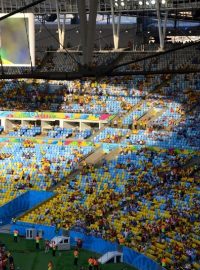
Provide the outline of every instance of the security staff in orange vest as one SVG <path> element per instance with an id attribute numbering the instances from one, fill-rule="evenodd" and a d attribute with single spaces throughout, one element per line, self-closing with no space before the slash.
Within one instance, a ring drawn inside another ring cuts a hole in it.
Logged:
<path id="1" fill-rule="evenodd" d="M 97 258 L 94 258 L 93 261 L 94 270 L 99 270 L 99 263 Z"/>
<path id="2" fill-rule="evenodd" d="M 36 248 L 36 250 L 40 250 L 39 249 L 40 238 L 38 234 L 37 234 L 35 238 Z"/>
<path id="3" fill-rule="evenodd" d="M 18 230 L 15 229 L 13 233 L 14 238 L 14 242 L 17 242 L 18 240 Z"/>
<path id="4" fill-rule="evenodd" d="M 88 270 L 92 270 L 93 268 L 93 258 L 91 256 L 88 260 Z"/>
<path id="5" fill-rule="evenodd" d="M 79 252 L 77 248 L 74 250 L 74 265 L 77 266 L 78 264 L 78 260 Z"/>

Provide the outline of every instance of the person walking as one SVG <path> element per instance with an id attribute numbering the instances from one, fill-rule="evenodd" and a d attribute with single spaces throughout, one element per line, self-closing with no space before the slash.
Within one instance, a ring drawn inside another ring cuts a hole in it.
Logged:
<path id="1" fill-rule="evenodd" d="M 18 234 L 19 234 L 18 230 L 15 229 L 13 233 L 14 238 L 14 242 L 18 242 Z"/>
<path id="2" fill-rule="evenodd" d="M 83 242 L 82 239 L 78 238 L 77 243 L 77 248 L 79 249 L 83 248 L 82 247 Z"/>
<path id="3" fill-rule="evenodd" d="M 77 266 L 78 264 L 78 260 L 79 252 L 77 248 L 74 250 L 74 265 Z"/>
<path id="4" fill-rule="evenodd" d="M 46 240 L 45 243 L 45 253 L 48 253 L 49 251 L 49 247 L 50 243 L 49 240 Z"/>
<path id="5" fill-rule="evenodd" d="M 52 256 L 55 257 L 56 255 L 56 251 L 57 247 L 54 241 L 52 244 Z"/>
<path id="6" fill-rule="evenodd" d="M 35 238 L 36 248 L 36 250 L 39 250 L 40 246 L 40 238 L 38 234 L 37 234 Z"/>
<path id="7" fill-rule="evenodd" d="M 11 264 L 14 263 L 14 259 L 11 253 L 8 251 L 7 253 L 7 257 L 10 265 Z"/>
<path id="8" fill-rule="evenodd" d="M 10 263 L 12 264 L 9 264 L 9 270 L 15 270 L 15 268 L 14 263 Z"/>

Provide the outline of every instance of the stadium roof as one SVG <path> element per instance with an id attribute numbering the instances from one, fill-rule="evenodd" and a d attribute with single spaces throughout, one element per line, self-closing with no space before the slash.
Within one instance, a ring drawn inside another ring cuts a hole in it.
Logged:
<path id="1" fill-rule="evenodd" d="M 156 10 L 156 0 L 103 0 L 98 0 L 98 13 L 111 13 L 111 1 L 114 3 L 114 8 L 115 12 L 127 12 L 151 10 Z M 200 0 L 161 0 L 161 8 L 164 10 L 191 10 L 200 8 Z M 34 2 L 35 1 L 29 0 L 0 0 L 0 13 L 9 13 L 24 6 Z M 56 0 L 47 0 L 25 11 L 32 12 L 35 14 L 43 14 L 56 13 Z M 78 13 L 77 0 L 58 0 L 59 8 L 61 13 Z M 89 9 L 89 4 L 87 0 L 86 1 L 86 7 L 88 4 L 88 11 Z"/>

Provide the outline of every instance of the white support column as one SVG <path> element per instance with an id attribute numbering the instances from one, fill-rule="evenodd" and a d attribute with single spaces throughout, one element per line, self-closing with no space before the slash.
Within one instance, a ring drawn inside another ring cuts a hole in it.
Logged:
<path id="1" fill-rule="evenodd" d="M 4 4 L 3 0 L 1 0 L 2 13 L 3 12 L 4 14 Z"/>
<path id="2" fill-rule="evenodd" d="M 156 9 L 157 13 L 158 25 L 159 36 L 160 44 L 160 50 L 163 51 L 164 49 L 164 41 L 162 29 L 162 22 L 160 14 L 160 0 L 156 0 Z"/>
<path id="3" fill-rule="evenodd" d="M 156 7 L 158 23 L 159 38 L 160 42 L 160 50 L 163 51 L 164 49 L 166 33 L 167 24 L 168 12 L 169 11 L 166 11 L 164 16 L 163 27 L 162 25 L 162 21 L 160 7 L 160 0 L 156 0 Z"/>
<path id="4" fill-rule="evenodd" d="M 166 35 L 167 21 L 168 15 L 168 11 L 166 11 L 165 14 L 164 18 L 163 31 L 163 38 L 165 41 Z"/>
<path id="5" fill-rule="evenodd" d="M 66 15 L 64 15 L 63 23 L 61 26 L 60 17 L 59 7 L 58 0 L 56 0 L 56 4 L 57 20 L 58 27 L 59 43 L 59 49 L 57 50 L 61 51 L 64 50 L 65 34 L 65 25 Z"/>
<path id="6" fill-rule="evenodd" d="M 61 43 L 64 49 L 65 41 L 65 32 L 66 18 L 66 14 L 62 15 L 65 17 L 63 17 L 62 32 L 61 36 L 62 42 Z"/>
<path id="7" fill-rule="evenodd" d="M 120 27 L 121 17 L 121 13 L 118 14 L 118 19 L 116 24 L 115 20 L 114 5 L 114 4 L 113 0 L 110 0 L 111 6 L 112 22 L 113 34 L 113 38 L 114 48 L 116 51 L 119 47 L 119 43 Z"/>

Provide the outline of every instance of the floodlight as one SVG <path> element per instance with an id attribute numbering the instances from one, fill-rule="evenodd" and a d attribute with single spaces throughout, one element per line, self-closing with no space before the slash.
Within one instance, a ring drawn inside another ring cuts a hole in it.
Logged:
<path id="1" fill-rule="evenodd" d="M 118 0 L 115 0 L 114 4 L 117 8 L 118 6 Z"/>

